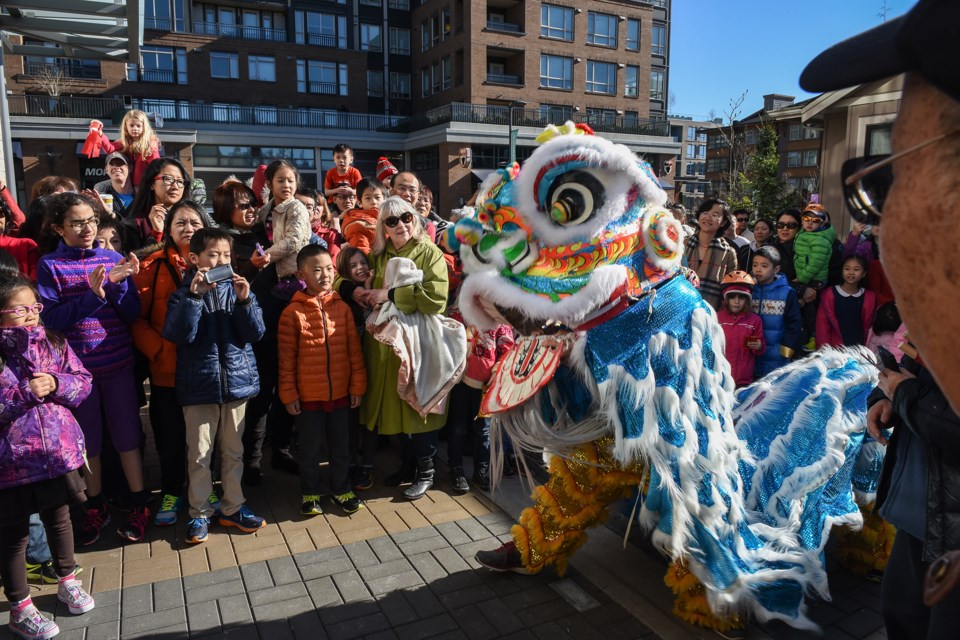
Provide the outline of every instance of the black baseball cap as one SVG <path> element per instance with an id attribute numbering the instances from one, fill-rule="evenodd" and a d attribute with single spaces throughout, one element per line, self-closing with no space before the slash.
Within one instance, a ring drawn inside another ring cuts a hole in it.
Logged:
<path id="1" fill-rule="evenodd" d="M 956 0 L 921 0 L 907 13 L 835 45 L 820 54 L 806 66 L 800 77 L 800 85 L 805 91 L 820 92 L 836 90 L 897 75 L 906 72 L 916 72 L 933 85 L 960 102 L 960 2 Z"/>

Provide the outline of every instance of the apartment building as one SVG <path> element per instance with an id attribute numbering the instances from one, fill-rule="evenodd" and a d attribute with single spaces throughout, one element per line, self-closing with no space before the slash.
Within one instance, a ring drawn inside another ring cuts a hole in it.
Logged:
<path id="1" fill-rule="evenodd" d="M 673 200 L 682 204 L 689 210 L 695 209 L 711 190 L 711 186 L 706 177 L 708 133 L 719 125 L 717 121 L 697 120 L 689 116 L 670 115 L 669 119 L 672 139 L 681 145 L 680 153 L 674 161 L 672 175 L 668 176 L 674 185 Z"/>
<path id="2" fill-rule="evenodd" d="M 588 123 L 600 134 L 629 146 L 657 167 L 679 152 L 664 115 L 668 92 L 670 0 L 627 1 L 439 0 L 145 0 L 144 37 L 139 64 L 30 55 L 7 55 L 5 67 L 19 184 L 23 187 L 52 172 L 84 176 L 86 183 L 99 179 L 99 163 L 76 156 L 90 118 L 102 118 L 111 134 L 127 108 L 139 108 L 150 113 L 168 155 L 175 155 L 208 184 L 218 184 L 228 174 L 249 175 L 257 164 L 279 157 L 292 158 L 307 183 L 317 184 L 332 163 L 332 146 L 345 141 L 356 149 L 356 165 L 365 175 L 373 172 L 378 156 L 387 155 L 398 167 L 414 169 L 432 189 L 442 212 L 467 200 L 483 177 L 510 159 L 513 138 L 516 158 L 523 160 L 534 149 L 534 138 L 547 123 L 569 120 Z"/>

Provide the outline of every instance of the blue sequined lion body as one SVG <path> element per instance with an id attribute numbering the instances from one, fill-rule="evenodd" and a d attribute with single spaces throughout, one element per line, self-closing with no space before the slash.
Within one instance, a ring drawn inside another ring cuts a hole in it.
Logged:
<path id="1" fill-rule="evenodd" d="M 712 612 L 722 616 L 745 610 L 762 619 L 778 618 L 803 629 L 816 626 L 806 617 L 803 595 L 810 590 L 828 596 L 820 554 L 833 524 L 858 524 L 861 518 L 852 497 L 851 474 L 863 437 L 867 394 L 876 381 L 876 371 L 859 351 L 828 351 L 782 370 L 735 395 L 729 364 L 723 356 L 724 338 L 713 310 L 681 273 L 683 229 L 663 207 L 666 198 L 647 165 L 625 147 L 582 132 L 570 124 L 549 130 L 525 165 L 500 171 L 481 188 L 476 217 L 458 222 L 449 241 L 459 248 L 466 272 L 459 303 L 467 321 L 483 329 L 507 321 L 525 335 L 498 370 L 484 399 L 495 433 L 508 435 L 518 447 L 546 450 L 550 457 L 573 459 L 584 443 L 610 442 L 610 458 L 619 469 L 644 469 L 629 482 L 646 485 L 638 520 L 664 552 L 685 563 L 705 588 Z M 563 547 L 562 528 L 588 525 L 551 504 L 548 490 L 534 511 L 521 520 L 530 544 L 570 554 L 582 541 L 581 537 Z M 549 553 L 528 551 L 523 560 L 529 564 Z M 570 463 L 570 478 L 577 478 L 577 465 Z"/>

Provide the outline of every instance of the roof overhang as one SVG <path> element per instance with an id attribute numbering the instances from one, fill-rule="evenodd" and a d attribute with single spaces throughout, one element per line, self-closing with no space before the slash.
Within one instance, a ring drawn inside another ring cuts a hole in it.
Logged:
<path id="1" fill-rule="evenodd" d="M 103 59 L 139 63 L 141 45 L 143 41 L 143 0 L 4 0 L 2 6 L 5 12 L 0 14 L 0 39 L 4 52 L 16 55 L 35 55 L 87 59 Z M 50 43 L 55 46 L 24 45 L 12 38 L 13 34 Z"/>

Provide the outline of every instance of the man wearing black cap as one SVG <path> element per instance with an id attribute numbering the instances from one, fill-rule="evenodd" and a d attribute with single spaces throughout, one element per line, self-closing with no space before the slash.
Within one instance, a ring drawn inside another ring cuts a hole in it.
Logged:
<path id="1" fill-rule="evenodd" d="M 134 190 L 130 174 L 130 168 L 126 156 L 119 152 L 112 152 L 105 159 L 105 169 L 108 179 L 98 183 L 94 186 L 94 190 L 102 196 L 107 195 L 112 197 L 112 214 L 121 219 L 126 218 L 134 196 Z"/>
<path id="2" fill-rule="evenodd" d="M 923 605 L 923 577 L 930 562 L 943 552 L 960 548 L 960 420 L 947 402 L 960 408 L 960 278 L 955 260 L 960 228 L 955 212 L 960 206 L 960 4 L 956 0 L 920 0 L 907 14 L 828 49 L 811 62 L 801 75 L 800 84 L 807 91 L 831 91 L 904 73 L 904 87 L 898 116 L 893 131 L 893 154 L 884 160 L 844 170 L 844 193 L 852 215 L 861 222 L 883 221 L 882 260 L 912 342 L 919 350 L 922 364 L 915 377 L 884 369 L 868 415 L 868 430 L 884 444 L 879 428 L 894 427 L 877 496 L 879 512 L 899 529 L 884 577 L 882 592 L 884 618 L 889 638 L 960 638 L 960 590 L 955 590 L 933 608 Z"/>

